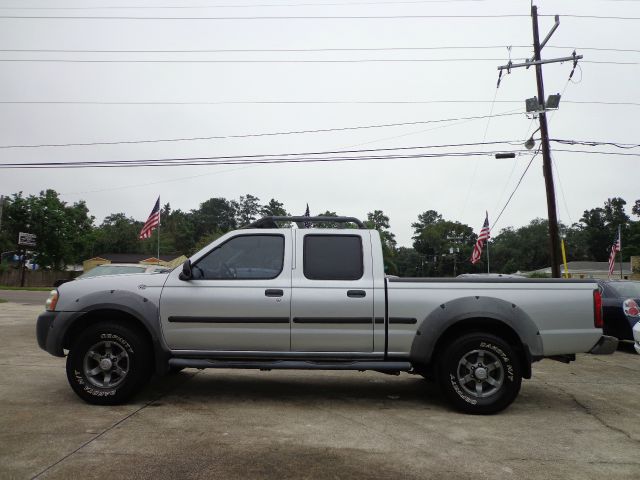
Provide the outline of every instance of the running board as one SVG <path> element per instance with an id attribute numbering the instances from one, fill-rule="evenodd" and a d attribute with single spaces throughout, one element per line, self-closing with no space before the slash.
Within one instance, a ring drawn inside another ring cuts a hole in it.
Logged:
<path id="1" fill-rule="evenodd" d="M 360 371 L 371 370 L 387 372 L 408 371 L 412 368 L 410 362 L 388 361 L 344 361 L 340 362 L 332 361 L 317 361 L 283 360 L 255 361 L 203 359 L 183 358 L 171 358 L 169 361 L 169 367 L 196 368 L 200 369 L 207 368 L 227 368 L 268 370 L 275 369 L 327 370 L 355 370 Z"/>

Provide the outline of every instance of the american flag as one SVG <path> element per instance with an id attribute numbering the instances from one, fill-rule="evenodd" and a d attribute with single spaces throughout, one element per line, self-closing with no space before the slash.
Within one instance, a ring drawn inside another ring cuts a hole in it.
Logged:
<path id="1" fill-rule="evenodd" d="M 153 230 L 160 225 L 160 198 L 159 196 L 153 209 L 145 223 L 139 235 L 139 239 L 146 239 L 150 238 Z"/>
<path id="2" fill-rule="evenodd" d="M 485 241 L 488 241 L 490 237 L 490 231 L 488 217 L 488 211 L 484 222 L 476 243 L 474 246 L 471 258 L 471 263 L 475 264 L 480 261 L 482 251 Z"/>
<path id="3" fill-rule="evenodd" d="M 620 226 L 618 229 L 618 235 L 616 240 L 611 248 L 609 260 L 609 278 L 611 278 L 614 270 L 616 254 L 621 251 L 621 237 Z"/>
<path id="4" fill-rule="evenodd" d="M 308 203 L 307 202 L 306 209 L 304 215 L 306 217 L 310 217 L 310 212 Z M 304 227 L 307 228 L 311 228 L 312 224 L 311 222 L 304 222 Z"/>

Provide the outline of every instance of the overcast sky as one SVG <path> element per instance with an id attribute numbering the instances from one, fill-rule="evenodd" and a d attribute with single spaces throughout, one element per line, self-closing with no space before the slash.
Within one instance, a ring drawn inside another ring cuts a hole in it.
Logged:
<path id="1" fill-rule="evenodd" d="M 168 60 L 231 60 L 235 62 L 165 63 L 0 62 L 0 145 L 102 142 L 220 136 L 426 121 L 524 111 L 524 99 L 537 95 L 534 70 L 514 69 L 496 92 L 497 66 L 509 61 L 507 46 L 531 45 L 531 20 L 528 16 L 493 18 L 277 19 L 176 20 L 76 19 L 0 19 L 1 49 L 120 50 L 150 50 L 343 49 L 498 46 L 492 49 L 378 50 L 294 52 L 124 53 L 0 52 L 0 59 Z M 120 212 L 144 221 L 158 194 L 175 209 L 191 210 L 210 197 L 236 198 L 249 192 L 265 202 L 276 197 L 292 214 L 302 214 L 308 202 L 312 214 L 327 210 L 359 217 L 377 208 L 387 213 L 400 245 L 411 245 L 411 223 L 428 208 L 480 230 L 487 209 L 492 224 L 531 157 L 526 155 L 499 161 L 491 156 L 376 160 L 365 162 L 47 170 L 0 170 L 0 193 L 34 193 L 53 187 L 67 203 L 84 199 L 98 223 L 109 213 Z M 550 116 L 551 138 L 639 143 L 637 117 L 640 112 L 640 20 L 575 18 L 563 14 L 640 17 L 640 1 L 538 1 L 540 15 L 561 14 L 560 25 L 542 56 L 547 58 L 569 56 L 575 47 L 585 58 L 569 84 L 570 63 L 546 65 L 544 71 L 546 94 L 564 92 L 559 110 Z M 523 113 L 496 118 L 321 133 L 210 140 L 93 146 L 0 149 L 0 163 L 56 161 L 117 160 L 286 153 L 454 144 L 504 140 L 523 142 L 538 125 Z M 530 1 L 237 0 L 158 1 L 1 1 L 0 16 L 239 17 L 310 16 L 529 15 Z M 640 197 L 638 157 L 554 152 L 559 218 L 564 223 L 578 222 L 583 210 L 601 205 L 608 197 L 621 196 L 631 203 Z M 547 214 L 541 159 L 538 155 L 496 228 L 522 225 Z M 237 63 L 241 60 L 453 59 L 467 60 L 447 62 Z M 146 104 L 12 104 L 7 102 L 150 102 Z M 85 8 L 105 6 L 208 6 L 204 8 Z M 532 49 L 513 47 L 510 54 L 513 61 L 529 56 Z M 551 148 L 631 152 L 614 148 L 572 147 L 553 144 Z M 553 17 L 541 17 L 541 37 L 551 28 Z M 478 151 L 480 147 L 434 149 L 428 152 Z M 10 9 L 16 7 L 85 7 L 81 9 Z M 638 62 L 631 65 L 599 64 L 586 61 Z M 613 105 L 570 102 L 621 102 L 635 105 Z M 599 51 L 594 48 L 639 50 L 634 52 Z M 345 102 L 341 103 L 262 103 L 258 102 Z M 156 102 L 192 102 L 197 104 L 160 104 Z M 503 145 L 503 150 L 520 149 L 518 145 Z M 461 103 L 428 103 L 445 100 Z"/>

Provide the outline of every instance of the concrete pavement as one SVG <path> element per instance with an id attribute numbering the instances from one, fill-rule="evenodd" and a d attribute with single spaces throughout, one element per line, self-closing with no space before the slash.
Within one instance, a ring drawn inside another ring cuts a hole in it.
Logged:
<path id="1" fill-rule="evenodd" d="M 49 295 L 49 291 L 38 291 L 16 290 L 4 290 L 0 289 L 0 298 L 8 301 L 26 305 L 39 305 L 44 309 L 45 302 Z"/>
<path id="2" fill-rule="evenodd" d="M 398 377 L 375 373 L 215 370 L 190 370 L 155 381 L 129 405 L 113 407 L 87 406 L 67 386 L 63 359 L 53 357 L 38 349 L 35 338 L 35 318 L 42 308 L 8 303 L 0 306 L 3 345 L 0 356 L 0 478 L 128 478 L 321 479 L 399 479 L 550 479 L 638 479 L 640 475 L 640 356 L 620 352 L 604 357 L 582 355 L 570 366 L 547 360 L 534 365 L 534 379 L 524 382 L 520 398 L 504 413 L 488 417 L 462 415 L 449 410 L 435 387 L 418 377 L 405 374 Z"/>

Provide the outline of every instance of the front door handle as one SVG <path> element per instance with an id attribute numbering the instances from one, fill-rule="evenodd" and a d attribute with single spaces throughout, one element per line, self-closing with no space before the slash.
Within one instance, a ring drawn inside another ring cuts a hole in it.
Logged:
<path id="1" fill-rule="evenodd" d="M 270 297 L 281 297 L 285 294 L 284 293 L 282 289 L 266 289 L 265 292 L 265 296 Z"/>
<path id="2" fill-rule="evenodd" d="M 347 296 L 353 298 L 362 298 L 366 296 L 366 291 L 362 290 L 348 290 L 347 292 Z"/>

